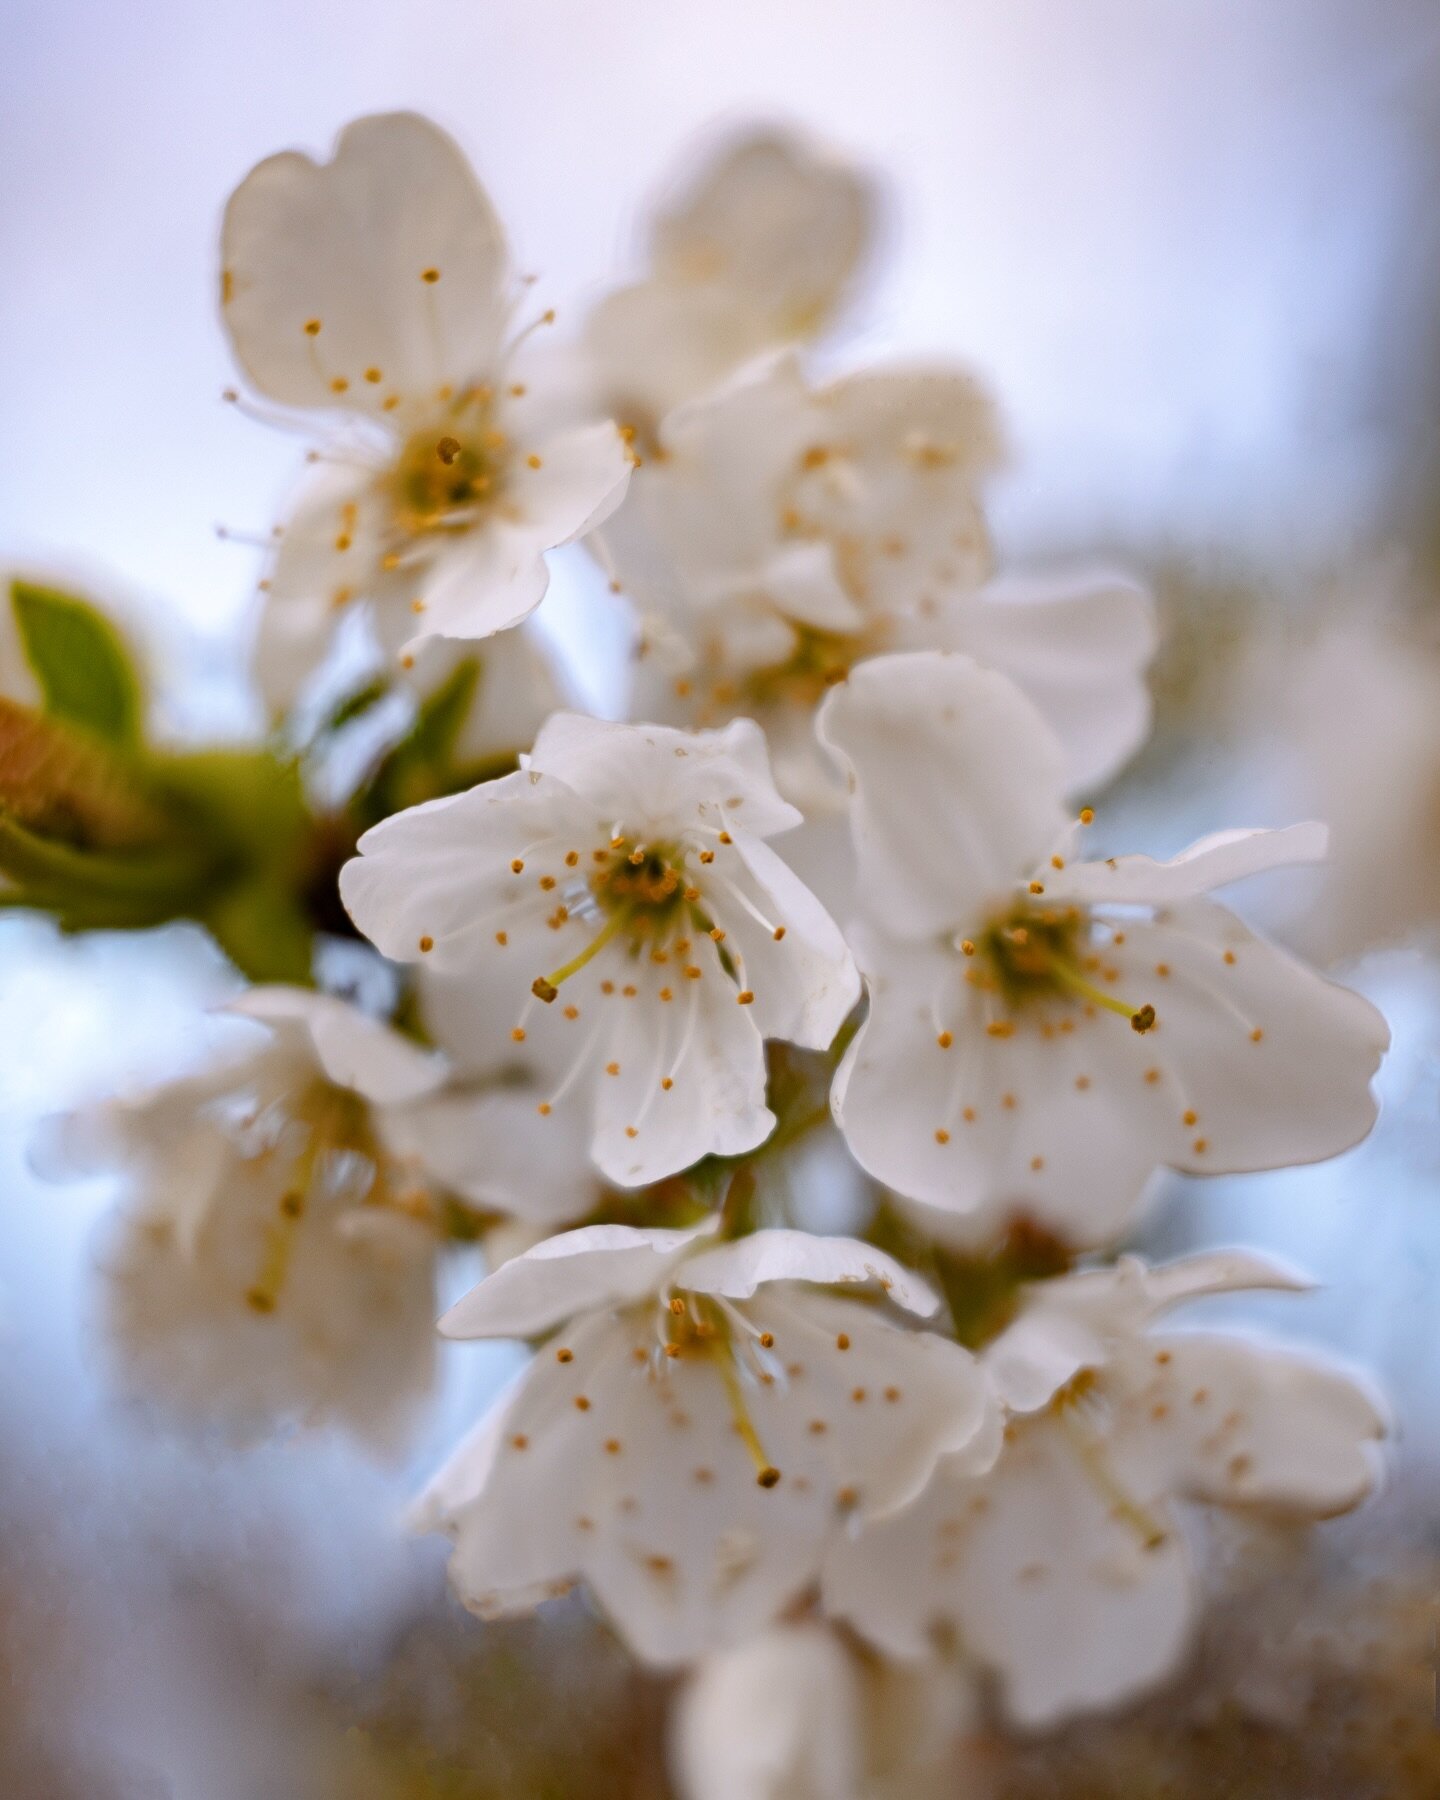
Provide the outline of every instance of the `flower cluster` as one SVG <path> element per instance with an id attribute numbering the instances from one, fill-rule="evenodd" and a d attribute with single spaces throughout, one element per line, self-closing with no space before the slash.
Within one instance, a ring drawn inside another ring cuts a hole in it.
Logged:
<path id="1" fill-rule="evenodd" d="M 1371 1005 L 1261 937 L 1213 894 L 1263 870 L 1324 857 L 1324 827 L 1220 831 L 1167 860 L 1112 852 L 1089 802 L 1147 735 L 1155 611 L 1140 584 L 1108 571 L 997 572 L 984 505 L 1004 444 L 992 399 L 970 372 L 938 360 L 818 374 L 813 342 L 840 317 L 874 237 L 876 194 L 862 171 L 785 132 L 736 138 L 657 210 L 643 268 L 569 329 L 515 277 L 498 215 L 454 143 L 414 115 L 353 123 L 326 164 L 286 153 L 256 167 L 225 209 L 221 312 L 243 379 L 232 404 L 312 436 L 306 476 L 264 566 L 252 673 L 277 728 L 265 750 L 187 755 L 146 745 L 132 709 L 115 729 L 56 675 L 47 619 L 122 687 L 129 654 L 72 600 L 16 584 L 17 670 L 0 708 L 0 868 L 69 926 L 201 919 L 249 978 L 223 1051 L 181 1083 L 62 1122 L 47 1146 L 57 1172 L 126 1165 L 131 1181 L 103 1261 L 108 1337 L 131 1385 L 173 1409 L 246 1433 L 328 1421 L 395 1447 L 430 1384 L 437 1269 L 478 1241 L 489 1273 L 438 1321 L 447 1339 L 522 1339 L 534 1356 L 416 1503 L 415 1521 L 452 1536 L 454 1587 L 485 1618 L 528 1611 L 580 1585 L 647 1663 L 773 1654 L 801 1608 L 810 1661 L 851 1681 L 829 1619 L 901 1664 L 943 1656 L 995 1677 L 1010 1717 L 1031 1726 L 1123 1700 L 1174 1669 L 1198 1608 L 1189 1539 L 1200 1506 L 1319 1519 L 1357 1504 L 1375 1482 L 1383 1414 L 1355 1377 L 1239 1335 L 1160 1326 L 1171 1306 L 1233 1289 L 1302 1286 L 1287 1270 L 1234 1250 L 1149 1268 L 1121 1251 L 1161 1170 L 1235 1174 L 1336 1156 L 1368 1132 L 1387 1027 Z M 524 623 L 546 595 L 548 554 L 580 541 L 596 605 L 628 620 L 635 654 L 624 719 L 596 719 L 559 703 L 565 679 Z M 348 936 L 373 978 L 337 993 L 326 940 Z M 337 691 L 347 620 L 370 656 L 362 688 Z M 11 745 L 64 790 L 17 802 Z M 845 1234 L 815 1231 L 807 1179 Z"/>

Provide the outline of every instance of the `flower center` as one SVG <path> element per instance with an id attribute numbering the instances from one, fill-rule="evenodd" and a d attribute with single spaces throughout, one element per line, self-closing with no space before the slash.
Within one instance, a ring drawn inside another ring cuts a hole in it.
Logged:
<path id="1" fill-rule="evenodd" d="M 961 950 L 980 959 L 1009 1006 L 1018 1009 L 1041 1000 L 1077 996 L 1128 1019 L 1134 1031 L 1144 1034 L 1157 1022 L 1154 1006 L 1147 1003 L 1138 1006 L 1104 989 L 1095 978 L 1118 977 L 1090 947 L 1090 919 L 1081 908 L 1037 907 L 1023 899 L 1007 912 L 994 918 L 977 940 L 962 940 Z"/>
<path id="2" fill-rule="evenodd" d="M 612 941 L 627 937 L 630 955 L 661 947 L 688 924 L 697 930 L 710 932 L 713 922 L 699 909 L 700 892 L 686 877 L 684 847 L 668 843 L 646 845 L 620 835 L 595 856 L 598 862 L 585 884 L 585 898 L 601 920 L 599 931 L 575 957 L 531 984 L 534 995 L 548 1004 L 554 1000 L 561 984 L 582 969 Z"/>
<path id="3" fill-rule="evenodd" d="M 494 425 L 491 390 L 481 387 L 469 389 L 453 401 L 440 419 L 413 433 L 402 446 L 390 478 L 395 522 L 407 534 L 465 530 L 473 521 L 477 511 L 496 497 L 504 478 L 506 438 Z"/>
<path id="4" fill-rule="evenodd" d="M 317 1080 L 288 1109 L 281 1136 L 300 1136 L 300 1148 L 291 1156 L 289 1174 L 272 1219 L 265 1223 L 263 1248 L 258 1269 L 245 1294 L 246 1305 L 257 1314 L 275 1313 L 291 1270 L 302 1224 L 318 1204 L 338 1202 L 392 1205 L 414 1211 L 414 1197 L 393 1192 L 385 1156 L 376 1139 L 366 1103 L 353 1093 Z"/>
<path id="5" fill-rule="evenodd" d="M 658 1329 L 663 1354 L 670 1359 L 701 1356 L 711 1359 L 724 1386 L 735 1432 L 743 1444 L 755 1468 L 757 1485 L 770 1490 L 780 1482 L 781 1474 L 769 1458 L 752 1419 L 745 1394 L 742 1370 L 752 1379 L 769 1384 L 776 1377 L 764 1364 L 774 1340 L 754 1329 L 731 1303 L 711 1296 L 674 1294 L 661 1302 Z"/>
<path id="6" fill-rule="evenodd" d="M 817 706 L 828 690 L 846 679 L 855 663 L 874 651 L 865 634 L 840 634 L 796 624 L 796 642 L 791 655 L 785 661 L 754 672 L 745 684 L 746 700 L 755 707 L 786 704 L 810 710 Z"/>

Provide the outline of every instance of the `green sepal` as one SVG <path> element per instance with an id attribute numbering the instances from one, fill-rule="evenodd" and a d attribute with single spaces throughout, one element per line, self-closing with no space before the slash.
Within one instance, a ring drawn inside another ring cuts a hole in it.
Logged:
<path id="1" fill-rule="evenodd" d="M 133 748 L 139 741 L 143 716 L 143 688 L 128 648 L 111 621 L 89 602 L 63 592 L 14 580 L 9 594 L 22 649 L 40 687 L 46 715 L 81 727 L 110 743 Z"/>
<path id="2" fill-rule="evenodd" d="M 255 982 L 284 982 L 305 985 L 312 979 L 313 933 L 310 921 L 292 890 L 262 874 L 221 888 L 201 908 L 198 915 L 227 956 L 248 979 Z"/>

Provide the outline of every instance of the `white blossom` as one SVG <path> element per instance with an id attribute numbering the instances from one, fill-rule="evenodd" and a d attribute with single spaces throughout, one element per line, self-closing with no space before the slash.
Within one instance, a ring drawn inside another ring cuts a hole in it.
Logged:
<path id="1" fill-rule="evenodd" d="M 1358 1505 L 1375 1484 L 1384 1421 L 1372 1396 L 1351 1377 L 1315 1358 L 1236 1335 L 1194 1330 L 1151 1331 L 1156 1315 L 1185 1300 L 1246 1288 L 1294 1288 L 1305 1284 L 1274 1264 L 1242 1252 L 1217 1252 L 1147 1270 L 1137 1259 L 1041 1284 L 1029 1291 L 1017 1319 L 981 1356 L 1011 1416 L 999 1458 L 987 1471 L 943 1466 L 916 1505 L 830 1543 L 824 1581 L 825 1605 L 889 1654 L 906 1659 L 928 1655 L 931 1627 L 949 1622 L 974 1660 L 999 1674 L 1009 1715 L 1027 1728 L 1048 1725 L 1076 1712 L 1118 1704 L 1170 1675 L 1185 1652 L 1198 1609 L 1184 1517 L 1198 1503 L 1299 1520 L 1328 1517 Z"/>
<path id="2" fill-rule="evenodd" d="M 436 1237 L 428 1188 L 387 1143 L 387 1126 L 445 1078 L 441 1061 L 337 999 L 299 989 L 269 987 L 250 990 L 230 1009 L 267 1027 L 260 1042 L 224 1056 L 198 1075 L 57 1123 L 50 1147 L 50 1165 L 61 1175 L 122 1168 L 130 1194 L 109 1231 L 102 1267 L 103 1322 L 125 1386 L 186 1418 L 210 1421 L 243 1439 L 286 1425 L 337 1422 L 386 1452 L 401 1446 L 432 1376 Z"/>
<path id="3" fill-rule="evenodd" d="M 611 424 L 580 423 L 544 381 L 533 382 L 511 320 L 516 290 L 500 221 L 459 150 L 444 132 L 413 114 L 358 119 L 343 132 L 327 165 L 293 152 L 269 158 L 249 174 L 227 205 L 222 242 L 222 309 L 236 357 L 264 399 L 347 426 L 345 440 L 317 453 L 320 467 L 285 525 L 266 581 L 257 673 L 271 702 L 285 705 L 325 652 L 340 614 L 353 602 L 365 602 L 380 643 L 405 660 L 430 638 L 481 639 L 523 620 L 546 592 L 545 551 L 582 536 L 619 503 L 629 475 L 629 454 Z"/>
<path id="4" fill-rule="evenodd" d="M 840 306 L 874 233 L 876 198 L 868 180 L 857 168 L 791 131 L 757 130 L 730 139 L 655 214 L 650 231 L 647 273 L 639 280 L 612 292 L 593 309 L 586 323 L 583 344 L 606 404 L 648 454 L 660 420 L 678 404 L 707 390 L 760 352 L 817 334 Z"/>
<path id="5" fill-rule="evenodd" d="M 863 923 L 852 936 L 870 994 L 868 1014 L 839 1071 L 832 1096 L 836 1118 L 861 1165 L 901 1194 L 952 1214 L 957 1230 L 982 1236 L 1016 1214 L 1036 1218 L 1076 1245 L 1103 1243 L 1123 1227 L 1152 1171 L 1163 1165 L 1195 1173 L 1255 1170 L 1330 1157 L 1362 1138 L 1376 1117 L 1369 1081 L 1389 1040 L 1384 1020 L 1366 1000 L 1319 977 L 1206 896 L 1210 890 L 1267 868 L 1324 855 L 1324 827 L 1216 833 L 1167 863 L 1141 856 L 1072 862 L 1063 805 L 1065 754 L 1032 706 L 1008 681 L 960 656 L 918 652 L 864 663 L 823 707 L 820 734 L 849 770 Z"/>
<path id="6" fill-rule="evenodd" d="M 675 1698 L 669 1734 L 671 1772 L 682 1800 L 937 1800 L 977 1800 L 990 1794 L 982 1742 L 966 1743 L 979 1721 L 972 1675 L 952 1657 L 937 1655 L 923 1662 L 894 1662 L 867 1654 L 842 1632 L 814 1618 L 774 1625 L 735 1647 L 702 1657 Z"/>
<path id="7" fill-rule="evenodd" d="M 672 1726 L 671 1762 L 683 1800 L 860 1800 L 864 1793 L 863 1688 L 860 1671 L 835 1634 L 820 1624 L 778 1625 L 733 1649 L 702 1659 L 678 1699 Z"/>
<path id="8" fill-rule="evenodd" d="M 496 1270 L 440 1321 L 449 1337 L 548 1336 L 524 1376 L 421 1498 L 416 1521 L 453 1534 L 452 1579 L 465 1602 L 486 1617 L 523 1612 L 583 1578 L 637 1654 L 652 1663 L 674 1663 L 741 1640 L 765 1625 L 814 1580 L 824 1544 L 856 1518 L 881 1514 L 920 1493 L 937 1459 L 988 1439 L 989 1392 L 968 1352 L 938 1334 L 904 1329 L 874 1303 L 877 1293 L 913 1315 L 933 1312 L 935 1296 L 885 1254 L 856 1241 L 771 1229 L 728 1243 L 715 1241 L 713 1223 L 682 1231 L 596 1225 L 549 1239 Z M 870 1301 L 818 1290 L 851 1286 Z"/>
<path id="9" fill-rule="evenodd" d="M 498 997 L 492 1013 L 495 1039 L 537 1050 L 542 1067 L 564 1070 L 536 1109 L 549 1122 L 571 1106 L 581 1111 L 593 1157 L 608 1181 L 634 1187 L 684 1169 L 706 1154 L 738 1154 L 757 1147 L 775 1122 L 765 1103 L 764 1039 L 778 1038 L 813 1048 L 827 1047 L 858 996 L 858 976 L 836 925 L 763 839 L 799 821 L 771 783 L 761 732 L 747 720 L 704 735 L 558 714 L 546 723 L 520 772 L 394 816 L 366 833 L 341 876 L 341 896 L 362 931 L 388 956 L 482 979 Z"/>
<path id="10" fill-rule="evenodd" d="M 1150 716 L 1143 672 L 1156 642 L 1151 603 L 1135 583 L 1105 574 L 986 581 L 992 563 L 979 489 L 1000 458 L 999 430 L 988 397 L 966 373 L 943 365 L 861 371 L 814 390 L 787 356 L 672 415 L 659 430 L 659 452 L 603 538 L 617 578 L 641 611 L 636 704 L 649 715 L 709 727 L 741 712 L 759 717 L 772 741 L 782 788 L 805 808 L 840 804 L 841 795 L 811 733 L 813 709 L 853 665 L 880 652 L 929 647 L 964 651 L 1011 676 L 1039 706 L 1064 741 L 1071 786 L 1096 781 L 1114 770 L 1142 741 Z"/>

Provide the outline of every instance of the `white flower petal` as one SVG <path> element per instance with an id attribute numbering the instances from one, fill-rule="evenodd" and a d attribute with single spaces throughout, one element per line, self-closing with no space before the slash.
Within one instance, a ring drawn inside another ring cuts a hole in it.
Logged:
<path id="1" fill-rule="evenodd" d="M 740 1401 L 756 1439 L 782 1473 L 764 1486 L 735 1429 L 736 1404 L 716 1356 L 693 1350 L 673 1360 L 656 1356 L 652 1322 L 588 1316 L 566 1332 L 562 1350 L 542 1350 L 497 1433 L 467 1452 L 480 1468 L 480 1485 L 467 1500 L 463 1483 L 449 1482 L 451 1525 L 459 1538 L 452 1573 L 464 1596 L 483 1611 L 522 1610 L 550 1583 L 584 1575 L 638 1655 L 666 1664 L 736 1641 L 764 1626 L 815 1576 L 824 1539 L 836 1529 L 836 1512 L 896 1503 L 922 1485 L 945 1446 L 973 1437 L 989 1413 L 985 1385 L 971 1358 L 947 1339 L 898 1331 L 855 1304 L 811 1295 L 801 1305 L 768 1298 L 744 1306 L 756 1329 L 771 1332 L 781 1373 L 766 1381 L 746 1377 Z"/>
<path id="2" fill-rule="evenodd" d="M 411 113 L 361 118 L 341 132 L 332 162 L 321 165 L 294 151 L 270 158 L 254 169 L 229 200 L 222 235 L 224 317 L 237 357 L 259 390 L 283 404 L 305 407 L 342 407 L 383 415 L 386 401 L 396 395 L 412 401 L 445 385 L 485 377 L 496 359 L 510 306 L 506 251 L 500 222 L 457 146 L 433 124 Z"/>
<path id="3" fill-rule="evenodd" d="M 340 871 L 340 896 L 361 930 L 386 956 L 405 962 L 428 958 L 439 971 L 479 966 L 494 955 L 496 930 L 526 935 L 539 946 L 545 933 L 542 910 L 534 904 L 534 882 L 524 870 L 525 858 L 546 849 L 558 867 L 575 829 L 588 825 L 586 810 L 563 784 L 539 774 L 519 772 L 462 793 L 429 802 L 393 816 L 365 833 L 358 845 L 359 854 Z M 526 962 L 524 986 L 532 979 L 525 943 L 516 943 L 513 956 Z M 542 947 L 534 959 L 538 971 L 548 954 Z"/>
<path id="4" fill-rule="evenodd" d="M 1327 852 L 1328 828 L 1314 821 L 1274 830 L 1231 829 L 1204 837 L 1167 862 L 1161 862 L 1140 854 L 1092 862 L 1074 862 L 1058 874 L 1046 873 L 1046 890 L 1052 900 L 1096 904 L 1164 904 L 1185 901 L 1246 877 L 1280 867 L 1323 860 Z"/>
<path id="5" fill-rule="evenodd" d="M 482 1093 L 443 1093 L 407 1108 L 386 1121 L 386 1139 L 393 1152 L 413 1158 L 453 1192 L 482 1209 L 492 1209 L 552 1229 L 592 1212 L 600 1189 L 589 1151 L 590 1133 L 576 1118 L 538 1116 L 536 1089 L 503 1087 Z"/>
<path id="6" fill-rule="evenodd" d="M 764 1285 L 741 1308 L 751 1324 L 773 1336 L 775 1363 L 786 1379 L 758 1387 L 750 1410 L 762 1443 L 782 1473 L 782 1486 L 798 1472 L 825 1471 L 843 1508 L 874 1518 L 906 1504 L 922 1491 L 941 1457 L 980 1452 L 983 1464 L 993 1453 L 994 1400 L 989 1380 L 970 1352 L 935 1332 L 905 1329 L 856 1301 L 798 1287 L 778 1289 Z"/>
<path id="7" fill-rule="evenodd" d="M 624 499 L 633 467 L 623 438 L 609 421 L 549 433 L 517 451 L 515 469 L 504 499 L 519 521 L 550 550 L 579 539 L 603 523 Z"/>
<path id="8" fill-rule="evenodd" d="M 657 214 L 651 239 L 656 270 L 676 283 L 723 285 L 767 317 L 777 336 L 806 335 L 816 329 L 836 306 L 874 231 L 877 197 L 871 184 L 851 162 L 839 158 L 793 132 L 764 130 L 736 138 L 711 158 L 695 180 Z"/>
<path id="9" fill-rule="evenodd" d="M 734 854 L 714 865 L 724 871 L 713 909 L 725 923 L 727 949 L 743 960 L 743 983 L 755 996 L 753 1012 L 760 1034 L 817 1049 L 827 1048 L 860 997 L 860 981 L 854 960 L 837 926 L 812 893 L 769 846 L 746 833 L 735 835 Z M 750 906 L 734 902 L 737 891 Z"/>
<path id="10" fill-rule="evenodd" d="M 723 972 L 711 945 L 704 943 L 691 966 L 703 970 L 698 979 L 685 978 L 675 959 L 660 967 L 651 962 L 633 964 L 617 952 L 603 967 L 638 992 L 595 999 L 608 1013 L 601 1036 L 589 1052 L 594 1074 L 587 1087 L 594 1120 L 593 1157 L 606 1178 L 623 1187 L 640 1186 L 686 1168 L 707 1155 L 735 1156 L 757 1148 L 774 1127 L 774 1117 L 765 1104 L 766 1074 L 762 1039 L 749 1009 L 737 1005 L 735 988 Z"/>
<path id="11" fill-rule="evenodd" d="M 884 1252 L 853 1238 L 818 1236 L 805 1231 L 778 1228 L 759 1231 L 689 1258 L 676 1277 L 676 1286 L 688 1292 L 716 1294 L 739 1300 L 751 1297 L 761 1285 L 775 1281 L 801 1281 L 824 1285 L 868 1284 L 879 1287 L 891 1301 L 917 1315 L 928 1318 L 938 1308 L 938 1299 L 926 1284 Z"/>
<path id="12" fill-rule="evenodd" d="M 303 1033 L 327 1079 L 380 1106 L 413 1101 L 444 1084 L 448 1071 L 445 1061 L 343 1000 L 307 989 L 277 984 L 252 988 L 230 1003 L 227 1010 L 279 1028 L 294 1026 Z"/>
<path id="13" fill-rule="evenodd" d="M 1362 997 L 1333 985 L 1256 936 L 1217 904 L 1194 900 L 1159 922 L 1126 921 L 1125 944 L 1105 948 L 1117 995 L 1156 1006 L 1158 1024 L 1143 1036 L 1094 1006 L 1058 1002 L 1029 1017 L 1024 1006 L 1009 1011 L 963 980 L 958 957 L 940 947 L 895 945 L 873 933 L 856 939 L 870 993 L 870 1011 L 839 1072 L 831 1099 L 853 1154 L 873 1174 L 912 1199 L 995 1226 L 1009 1213 L 1039 1218 L 1077 1246 L 1105 1244 L 1125 1225 L 1153 1168 L 1167 1165 L 1199 1173 L 1253 1170 L 1332 1156 L 1365 1136 L 1376 1114 L 1368 1084 L 1389 1038 L 1382 1018 Z"/>
<path id="14" fill-rule="evenodd" d="M 984 1349 L 982 1359 L 1001 1400 L 1012 1412 L 1027 1413 L 1040 1410 L 1082 1369 L 1100 1367 L 1109 1355 L 1104 1339 L 1085 1318 L 1056 1307 L 1042 1304 L 1047 1284 L 1040 1284 L 1041 1303 L 1023 1313 Z"/>
<path id="15" fill-rule="evenodd" d="M 485 1614 L 528 1610 L 540 1595 L 584 1576 L 634 1651 L 649 1663 L 672 1664 L 744 1639 L 765 1626 L 812 1577 L 829 1517 L 828 1496 L 808 1495 L 783 1481 L 769 1490 L 757 1486 L 755 1467 L 735 1435 L 728 1394 L 711 1357 L 684 1358 L 655 1370 L 653 1328 L 645 1322 L 591 1315 L 566 1333 L 564 1364 L 549 1347 L 540 1352 L 497 1433 L 481 1489 L 450 1518 L 457 1541 L 451 1576 L 466 1601 Z"/>
<path id="16" fill-rule="evenodd" d="M 1311 1278 L 1271 1257 L 1248 1250 L 1229 1248 L 1189 1255 L 1155 1267 L 1140 1266 L 1134 1258 L 1123 1259 L 1118 1272 L 1123 1276 L 1130 1266 L 1136 1266 L 1147 1319 L 1191 1299 L 1246 1290 L 1305 1292 L 1316 1285 Z"/>
<path id="17" fill-rule="evenodd" d="M 939 644 L 963 652 L 1012 679 L 1037 708 L 1065 747 L 1069 791 L 1104 782 L 1136 750 L 1148 732 L 1151 708 L 1143 671 L 1156 650 L 1157 634 L 1153 603 L 1144 589 L 1122 577 L 1061 577 L 998 579 L 942 608 L 930 628 Z"/>
<path id="18" fill-rule="evenodd" d="M 584 322 L 584 347 L 606 408 L 622 422 L 642 428 L 648 436 L 670 413 L 695 396 L 706 394 L 744 363 L 774 344 L 772 323 L 728 288 L 649 279 L 617 289 L 600 300 Z"/>
<path id="19" fill-rule="evenodd" d="M 347 605 L 365 600 L 394 603 L 402 591 L 396 575 L 381 569 L 386 524 L 385 503 L 366 472 L 350 467 L 321 469 L 308 484 L 286 522 L 266 574 L 264 600 L 256 649 L 256 673 L 268 705 L 277 712 L 289 706 L 326 654 Z"/>
<path id="20" fill-rule="evenodd" d="M 597 821 L 620 824 L 632 835 L 663 835 L 707 825 L 713 828 L 729 823 L 763 838 L 800 824 L 801 815 L 778 796 L 771 779 L 763 734 L 752 720 L 736 720 L 720 731 L 689 733 L 662 726 L 619 724 L 564 711 L 553 716 L 540 731 L 526 766 L 559 778 L 595 807 Z"/>
<path id="21" fill-rule="evenodd" d="M 895 1656 L 916 1657 L 929 1652 L 928 1625 L 947 1619 L 960 1631 L 970 1654 L 1000 1675 L 1006 1712 L 1022 1726 L 1038 1729 L 1078 1712 L 1111 1706 L 1161 1682 L 1178 1664 L 1188 1643 L 1195 1605 L 1184 1543 L 1173 1532 L 1149 1545 L 1092 1480 L 1057 1423 L 1043 1419 L 1019 1427 L 993 1472 L 981 1481 L 950 1481 L 942 1473 L 913 1508 L 868 1527 L 853 1541 L 837 1537 L 828 1555 L 824 1581 L 825 1607 Z"/>
<path id="22" fill-rule="evenodd" d="M 445 542 L 413 577 L 411 584 L 424 607 L 418 614 L 412 607 L 394 608 L 386 622 L 389 637 L 406 630 L 401 656 L 415 656 L 425 644 L 435 639 L 481 640 L 521 624 L 543 600 L 549 580 L 541 534 L 495 516 Z"/>
<path id="23" fill-rule="evenodd" d="M 1064 755 L 1060 745 L 1033 707 L 1008 680 L 956 654 L 927 652 L 877 658 L 861 664 L 827 699 L 819 712 L 818 733 L 850 774 L 861 905 L 892 936 L 920 937 L 974 923 L 1034 865 L 1063 826 Z"/>
<path id="24" fill-rule="evenodd" d="M 809 1623 L 777 1627 L 731 1650 L 704 1658 L 678 1696 L 671 1734 L 671 1758 L 675 1779 L 685 1800 L 862 1800 L 865 1764 L 860 1723 L 865 1699 L 856 1666 L 833 1631 Z"/>
<path id="25" fill-rule="evenodd" d="M 1390 1040 L 1383 1016 L 1362 996 L 1331 982 L 1257 935 L 1218 903 L 1194 899 L 1128 931 L 1125 948 L 1115 954 L 1122 994 L 1144 985 L 1157 1010 L 1158 1026 L 1142 1038 L 1123 1030 L 1109 1038 L 1136 1070 L 1147 1060 L 1162 1069 L 1173 1102 L 1161 1161 L 1196 1173 L 1253 1170 L 1321 1160 L 1351 1147 L 1371 1129 L 1378 1109 L 1369 1085 Z"/>
<path id="26" fill-rule="evenodd" d="M 831 1103 L 848 1145 L 864 1168 L 899 1193 L 972 1223 L 965 1236 L 984 1239 L 1017 1215 L 1037 1219 L 1075 1246 L 1089 1247 L 1110 1241 L 1130 1218 L 1173 1113 L 1177 1154 L 1180 1101 L 1145 1082 L 1146 1062 L 1136 1063 L 1130 1045 L 1144 1042 L 1110 1014 L 1089 1020 L 1076 1008 L 1074 1032 L 1043 1037 L 1035 1026 L 1018 1025 L 1010 1038 L 989 1035 L 987 997 L 965 983 L 956 953 L 927 945 L 898 945 L 864 934 L 854 939 L 868 977 L 869 1011 L 836 1076 Z"/>
<path id="27" fill-rule="evenodd" d="M 1374 1489 L 1379 1475 L 1378 1446 L 1388 1427 L 1377 1401 L 1351 1376 L 1312 1357 L 1220 1334 L 1170 1334 L 1135 1345 L 1127 1373 L 1131 1399 L 1130 1425 L 1116 1451 L 1116 1468 L 1122 1480 L 1165 1485 L 1193 1499 L 1322 1518 L 1352 1509 Z"/>
<path id="28" fill-rule="evenodd" d="M 533 1336 L 598 1305 L 619 1305 L 659 1291 L 672 1267 L 696 1241 L 716 1229 L 714 1220 L 688 1230 L 642 1230 L 614 1224 L 593 1225 L 553 1236 L 510 1260 L 484 1279 L 443 1316 L 438 1326 L 443 1335 L 456 1338 Z"/>

